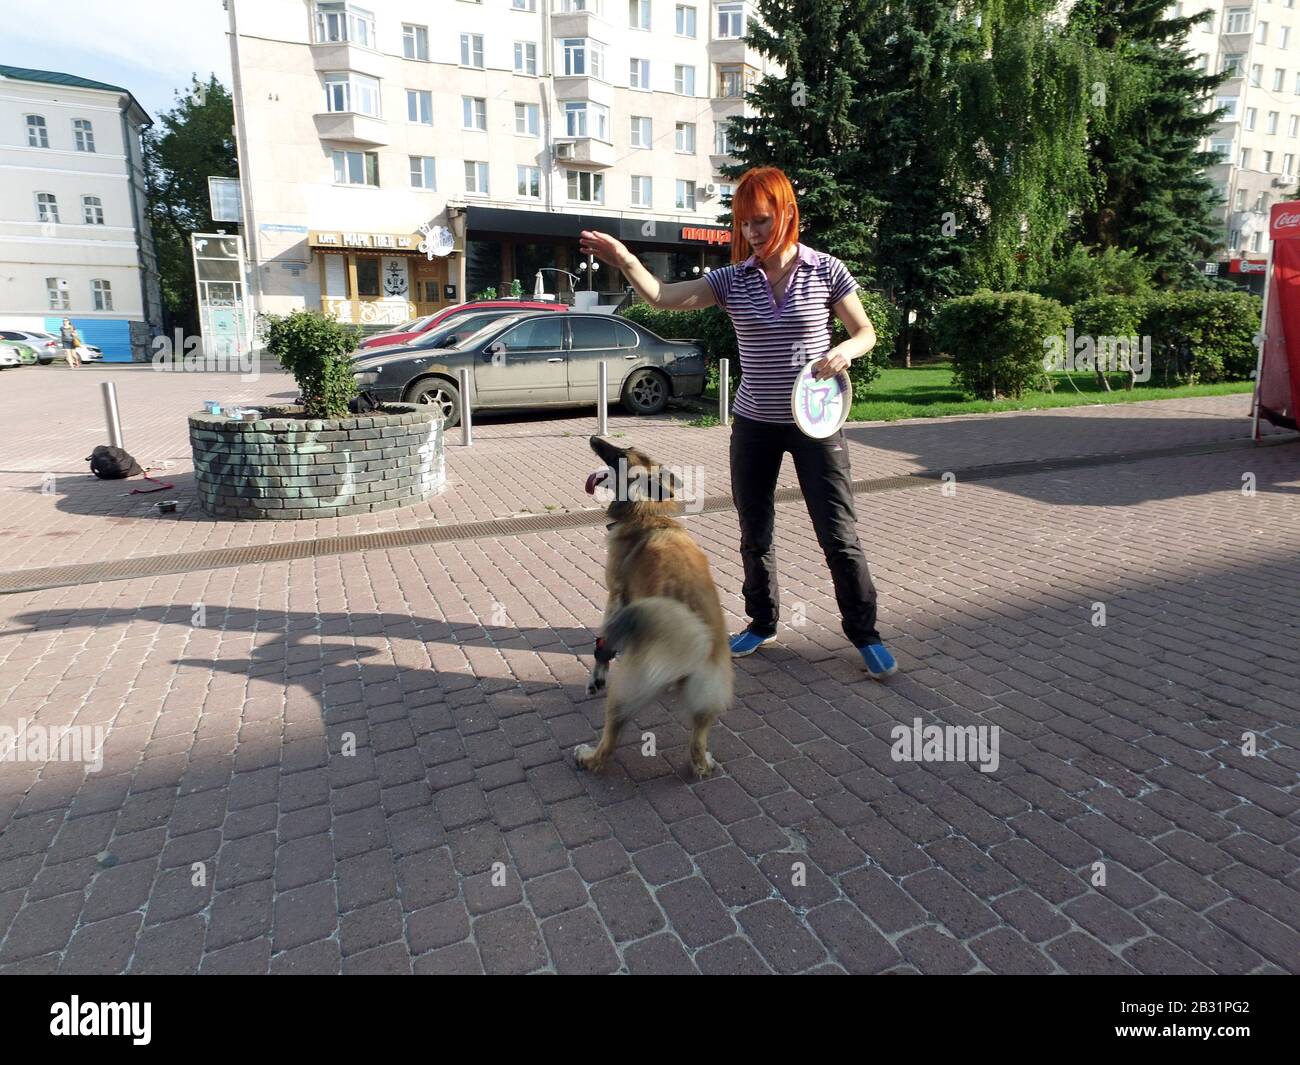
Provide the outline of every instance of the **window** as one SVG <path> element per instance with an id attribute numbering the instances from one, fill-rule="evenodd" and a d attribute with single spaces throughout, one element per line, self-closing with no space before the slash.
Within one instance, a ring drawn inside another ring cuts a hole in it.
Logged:
<path id="1" fill-rule="evenodd" d="M 488 163 L 479 161 L 465 161 L 465 181 L 467 194 L 482 195 L 487 195 L 489 186 L 488 181 Z"/>
<path id="2" fill-rule="evenodd" d="M 1223 58 L 1223 74 L 1227 77 L 1236 77 L 1241 76 L 1243 57 L 1241 54 L 1225 54 Z"/>
<path id="3" fill-rule="evenodd" d="M 583 101 L 565 103 L 566 135 L 570 137 L 594 137 L 598 139 L 608 141 L 608 108 L 603 105 Z"/>
<path id="4" fill-rule="evenodd" d="M 1289 39 L 1290 27 L 1279 27 L 1279 35 L 1278 48 L 1285 49 L 1289 47 Z"/>
<path id="5" fill-rule="evenodd" d="M 650 117 L 642 116 L 631 116 L 630 143 L 632 148 L 652 148 L 652 121 Z"/>
<path id="6" fill-rule="evenodd" d="M 1210 144 L 1210 151 L 1218 156 L 1218 163 L 1227 163 L 1230 161 L 1232 146 L 1232 140 L 1212 140 Z"/>
<path id="7" fill-rule="evenodd" d="M 1249 169 L 1250 159 L 1250 149 L 1246 148 L 1241 148 L 1239 155 L 1239 169 Z"/>
<path id="8" fill-rule="evenodd" d="M 1245 210 L 1246 206 L 1247 190 L 1243 188 L 1237 190 L 1236 196 L 1235 209 L 1239 211 Z"/>
<path id="9" fill-rule="evenodd" d="M 1300 132 L 1300 116 L 1294 114 L 1289 117 L 1288 128 L 1288 136 L 1295 138 Z"/>
<path id="10" fill-rule="evenodd" d="M 420 25 L 402 24 L 403 38 L 403 56 L 408 59 L 424 61 L 429 61 L 428 38 L 428 27 Z"/>
<path id="11" fill-rule="evenodd" d="M 569 200 L 575 202 L 604 203 L 604 174 L 583 172 L 566 170 Z"/>
<path id="12" fill-rule="evenodd" d="M 593 317 L 581 317 L 576 315 L 569 319 L 572 350 L 608 350 L 630 345 L 621 342 L 619 327 L 623 323 L 615 323 L 612 315 Z"/>
<path id="13" fill-rule="evenodd" d="M 92 300 L 94 311 L 113 311 L 113 305 L 110 281 L 103 279 L 94 279 L 91 283 Z"/>
<path id="14" fill-rule="evenodd" d="M 591 11 L 599 13 L 599 0 L 563 0 L 562 5 L 562 10 L 566 12 L 581 11 Z"/>
<path id="15" fill-rule="evenodd" d="M 1250 68 L 1250 84 L 1255 87 L 1261 86 L 1263 68 L 1262 64 L 1252 64 Z"/>
<path id="16" fill-rule="evenodd" d="M 1285 76 L 1285 70 L 1282 68 L 1275 68 L 1273 83 L 1272 87 L 1274 91 L 1282 91 L 1284 86 Z"/>
<path id="17" fill-rule="evenodd" d="M 1275 111 L 1268 112 L 1266 130 L 1268 134 L 1276 134 L 1278 125 L 1279 116 L 1279 112 Z"/>
<path id="18" fill-rule="evenodd" d="M 634 29 L 651 30 L 650 11 L 650 0 L 629 0 L 629 27 Z"/>
<path id="19" fill-rule="evenodd" d="M 1254 213 L 1267 213 L 1269 206 L 1269 193 L 1261 191 L 1258 195 L 1253 208 Z"/>
<path id="20" fill-rule="evenodd" d="M 347 73 L 325 74 L 326 110 L 330 112 L 350 112 L 376 117 L 380 117 L 380 96 L 378 80 L 364 75 Z"/>
<path id="21" fill-rule="evenodd" d="M 677 5 L 675 10 L 676 20 L 676 26 L 675 31 L 677 35 L 693 38 L 697 37 L 696 20 L 696 8 L 692 6 Z"/>
<path id="22" fill-rule="evenodd" d="M 1249 31 L 1251 10 L 1247 8 L 1232 8 L 1226 12 L 1225 33 L 1243 33 Z"/>
<path id="23" fill-rule="evenodd" d="M 1274 152 L 1271 150 L 1265 150 L 1263 153 L 1263 172 L 1268 173 L 1273 173 L 1273 162 Z"/>
<path id="24" fill-rule="evenodd" d="M 512 0 L 512 8 L 515 10 L 532 12 L 536 12 L 536 8 L 537 0 Z"/>
<path id="25" fill-rule="evenodd" d="M 518 73 L 537 75 L 537 45 L 533 42 L 518 42 L 514 43 L 514 71 Z"/>
<path id="26" fill-rule="evenodd" d="M 603 79 L 603 47 L 597 42 L 583 38 L 563 39 L 564 57 L 564 76 L 590 76 Z"/>
<path id="27" fill-rule="evenodd" d="M 57 223 L 60 221 L 56 195 L 51 193 L 36 193 L 37 217 L 39 222 Z"/>
<path id="28" fill-rule="evenodd" d="M 1268 31 L 1269 27 L 1269 22 L 1261 21 L 1256 24 L 1256 35 L 1255 39 L 1257 43 L 1263 44 L 1267 44 Z"/>
<path id="29" fill-rule="evenodd" d="M 104 225 L 104 215 L 101 197 L 85 195 L 81 198 L 83 209 L 83 222 L 88 225 Z"/>
<path id="30" fill-rule="evenodd" d="M 498 341 L 507 352 L 522 351 L 542 351 L 561 350 L 563 346 L 563 314 L 544 314 L 520 323 L 498 337 Z"/>
<path id="31" fill-rule="evenodd" d="M 727 66 L 718 68 L 719 77 L 718 96 L 726 98 L 742 97 L 747 89 L 751 87 L 753 79 L 752 70 L 741 66 Z"/>
<path id="32" fill-rule="evenodd" d="M 682 95 L 695 96 L 695 66 L 676 65 L 674 69 L 674 92 Z"/>
<path id="33" fill-rule="evenodd" d="M 676 209 L 681 210 L 696 210 L 696 185 L 694 181 L 676 180 Z"/>
<path id="34" fill-rule="evenodd" d="M 64 278 L 46 277 L 48 304 L 50 310 L 70 310 L 71 308 L 68 282 Z"/>
<path id="35" fill-rule="evenodd" d="M 378 163 L 378 155 L 374 152 L 366 152 L 335 150 L 332 155 L 335 184 L 346 185 L 362 185 L 375 187 L 379 186 Z"/>
<path id="36" fill-rule="evenodd" d="M 479 34 L 471 34 L 461 33 L 460 38 L 460 62 L 462 66 L 474 67 L 480 69 L 484 68 L 483 43 L 483 36 Z"/>
<path id="37" fill-rule="evenodd" d="M 1245 111 L 1244 128 L 1249 131 L 1254 131 L 1257 123 L 1257 108 L 1253 107 L 1247 107 Z"/>
<path id="38" fill-rule="evenodd" d="M 718 9 L 718 39 L 732 39 L 742 37 L 744 33 L 744 25 L 743 4 L 733 3 L 720 5 Z"/>
<path id="39" fill-rule="evenodd" d="M 539 104 L 516 102 L 515 107 L 515 127 L 516 133 L 536 136 L 540 133 Z"/>
<path id="40" fill-rule="evenodd" d="M 420 156 L 409 156 L 409 162 L 411 187 L 430 190 L 436 190 L 436 166 L 434 157 Z"/>
<path id="41" fill-rule="evenodd" d="M 407 89 L 406 93 L 408 122 L 429 125 L 433 125 L 432 108 L 432 92 L 425 90 L 415 90 Z"/>
<path id="42" fill-rule="evenodd" d="M 727 199 L 731 197 L 733 193 L 734 186 L 729 183 L 718 183 L 718 194 L 721 199 Z"/>
<path id="43" fill-rule="evenodd" d="M 517 195 L 522 198 L 540 199 L 540 168 L 535 166 L 519 165 L 517 169 Z"/>
<path id="44" fill-rule="evenodd" d="M 632 89 L 650 89 L 649 74 L 649 60 L 632 58 L 630 62 L 630 73 L 629 84 Z"/>
<path id="45" fill-rule="evenodd" d="M 648 176 L 632 175 L 631 180 L 631 205 L 635 207 L 648 208 L 652 206 L 652 178 Z"/>
<path id="46" fill-rule="evenodd" d="M 462 96 L 463 114 L 463 128 L 486 131 L 486 99 Z"/>
<path id="47" fill-rule="evenodd" d="M 1215 110 L 1223 109 L 1225 113 L 1222 117 L 1221 121 L 1235 121 L 1238 117 L 1238 108 L 1239 96 L 1226 96 L 1224 97 L 1217 97 L 1215 101 Z"/>
<path id="48" fill-rule="evenodd" d="M 74 119 L 72 123 L 74 135 L 74 147 L 78 152 L 95 153 L 95 147 L 92 123 L 88 120 L 82 119 Z"/>
<path id="49" fill-rule="evenodd" d="M 715 137 L 714 154 L 721 155 L 730 155 L 734 154 L 729 124 L 720 124 L 715 127 Z"/>
<path id="50" fill-rule="evenodd" d="M 374 257 L 367 256 L 356 258 L 357 293 L 360 297 L 376 297 L 381 295 L 379 281 L 379 272 L 380 260 Z"/>
<path id="51" fill-rule="evenodd" d="M 1208 54 L 1197 54 L 1194 68 L 1198 71 L 1204 73 L 1208 72 Z"/>
<path id="52" fill-rule="evenodd" d="M 49 148 L 48 131 L 45 120 L 42 116 L 34 114 L 27 114 L 25 118 L 27 130 L 27 142 L 29 147 Z"/>
<path id="53" fill-rule="evenodd" d="M 1286 177 L 1291 177 L 1294 172 L 1294 154 L 1290 153 L 1285 153 L 1283 157 L 1282 172 Z"/>
<path id="54" fill-rule="evenodd" d="M 370 48 L 376 48 L 375 22 L 373 13 L 349 3 L 339 2 L 317 2 L 316 7 L 316 43 L 336 43 L 347 42 Z"/>
<path id="55" fill-rule="evenodd" d="M 675 127 L 676 141 L 676 151 L 691 154 L 695 154 L 695 136 L 696 128 L 695 123 L 678 122 Z"/>

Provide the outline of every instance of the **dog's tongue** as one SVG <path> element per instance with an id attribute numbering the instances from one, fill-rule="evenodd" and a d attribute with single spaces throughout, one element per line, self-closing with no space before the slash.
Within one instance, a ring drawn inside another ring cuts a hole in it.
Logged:
<path id="1" fill-rule="evenodd" d="M 586 493 L 594 495 L 595 490 L 598 484 L 602 482 L 608 475 L 608 470 L 604 467 L 591 473 L 586 480 L 585 489 Z"/>

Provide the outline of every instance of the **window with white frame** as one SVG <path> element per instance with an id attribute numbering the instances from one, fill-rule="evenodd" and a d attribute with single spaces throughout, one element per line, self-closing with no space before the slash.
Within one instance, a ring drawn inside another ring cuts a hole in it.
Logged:
<path id="1" fill-rule="evenodd" d="M 461 33 L 460 38 L 460 62 L 462 66 L 472 67 L 482 69 L 484 65 L 483 44 L 483 35 L 479 34 Z"/>
<path id="2" fill-rule="evenodd" d="M 350 43 L 369 48 L 376 48 L 375 19 L 373 12 L 350 3 L 317 1 L 316 6 L 316 43 Z"/>
<path id="3" fill-rule="evenodd" d="M 537 45 L 533 42 L 515 41 L 514 46 L 514 69 L 516 73 L 532 75 L 537 75 Z"/>
<path id="4" fill-rule="evenodd" d="M 1273 91 L 1282 91 L 1284 87 L 1285 77 L 1285 70 L 1282 68 L 1275 68 L 1273 83 L 1272 87 Z"/>
<path id="5" fill-rule="evenodd" d="M 1254 131 L 1257 123 L 1257 108 L 1253 107 L 1247 107 L 1244 113 L 1244 128 L 1249 131 Z"/>
<path id="6" fill-rule="evenodd" d="M 753 77 L 752 70 L 741 65 L 729 65 L 718 67 L 719 82 L 718 87 L 718 96 L 722 98 L 743 97 L 746 91 L 752 84 Z"/>
<path id="7" fill-rule="evenodd" d="M 1228 247 L 1229 251 L 1234 251 L 1240 247 L 1240 241 L 1241 233 L 1239 229 L 1230 229 L 1229 236 Z"/>
<path id="8" fill-rule="evenodd" d="M 520 198 L 535 199 L 540 199 L 540 168 L 535 166 L 519 165 L 517 169 L 517 194 Z"/>
<path id="9" fill-rule="evenodd" d="M 1295 138 L 1300 132 L 1300 115 L 1294 115 L 1289 116 L 1288 125 L 1288 136 Z"/>
<path id="10" fill-rule="evenodd" d="M 1242 188 L 1236 191 L 1235 209 L 1243 212 L 1246 208 L 1246 202 L 1248 193 L 1246 189 Z"/>
<path id="11" fill-rule="evenodd" d="M 652 180 L 651 176 L 631 175 L 631 206 L 635 207 L 648 208 L 652 207 Z"/>
<path id="12" fill-rule="evenodd" d="M 652 147 L 652 119 L 647 116 L 632 116 L 630 120 L 630 145 L 634 148 L 648 149 Z"/>
<path id="13" fill-rule="evenodd" d="M 563 39 L 563 68 L 565 76 L 587 76 L 603 78 L 603 69 L 604 49 L 600 43 L 587 38 Z"/>
<path id="14" fill-rule="evenodd" d="M 48 129 L 44 117 L 37 114 L 27 114 L 25 117 L 28 147 L 49 148 Z"/>
<path id="15" fill-rule="evenodd" d="M 1255 39 L 1257 43 L 1263 44 L 1267 44 L 1269 23 L 1265 21 L 1259 21 L 1256 25 L 1256 34 Z"/>
<path id="16" fill-rule="evenodd" d="M 678 179 L 676 183 L 676 210 L 696 210 L 696 182 Z"/>
<path id="17" fill-rule="evenodd" d="M 512 9 L 520 11 L 536 12 L 537 8 L 537 0 L 512 0 Z"/>
<path id="18" fill-rule="evenodd" d="M 629 86 L 635 89 L 649 90 L 650 86 L 649 61 L 645 59 L 631 58 L 630 63 Z"/>
<path id="19" fill-rule="evenodd" d="M 466 193 L 472 195 L 487 195 L 489 187 L 488 163 L 481 161 L 465 161 L 464 165 L 465 171 L 465 177 Z"/>
<path id="20" fill-rule="evenodd" d="M 36 194 L 37 220 L 43 223 L 60 223 L 56 194 L 51 193 L 39 192 Z"/>
<path id="21" fill-rule="evenodd" d="M 1223 62 L 1222 73 L 1227 77 L 1235 77 L 1240 76 L 1243 72 L 1242 66 L 1244 59 L 1244 55 L 1237 53 L 1223 55 Z"/>
<path id="22" fill-rule="evenodd" d="M 335 184 L 379 187 L 378 156 L 376 152 L 333 150 L 332 157 Z"/>
<path id="23" fill-rule="evenodd" d="M 596 13 L 600 13 L 600 5 L 599 0 L 562 0 L 561 9 L 566 12 L 583 11 L 591 11 Z"/>
<path id="24" fill-rule="evenodd" d="M 629 28 L 641 30 L 651 30 L 650 0 L 628 0 L 629 14 Z"/>
<path id="25" fill-rule="evenodd" d="M 1249 169 L 1251 152 L 1249 148 L 1241 148 L 1239 154 L 1239 158 L 1238 165 L 1240 169 Z"/>
<path id="26" fill-rule="evenodd" d="M 604 175 L 599 173 L 591 173 L 583 171 L 566 170 L 568 197 L 571 202 L 604 203 Z"/>
<path id="27" fill-rule="evenodd" d="M 94 311 L 113 311 L 111 284 L 107 279 L 92 279 L 91 284 L 92 303 Z"/>
<path id="28" fill-rule="evenodd" d="M 743 4 L 737 3 L 721 4 L 718 9 L 717 39 L 732 39 L 742 37 L 744 33 L 744 19 Z"/>
<path id="29" fill-rule="evenodd" d="M 1262 250 L 1262 241 L 1263 235 L 1261 231 L 1257 231 L 1252 235 L 1251 242 L 1251 251 L 1258 252 Z"/>
<path id="30" fill-rule="evenodd" d="M 694 154 L 696 142 L 695 138 L 696 130 L 696 123 L 677 122 L 675 126 L 676 152 Z"/>
<path id="31" fill-rule="evenodd" d="M 1267 213 L 1269 205 L 1269 193 L 1261 191 L 1258 195 L 1252 210 L 1256 213 Z"/>
<path id="32" fill-rule="evenodd" d="M 733 194 L 734 186 L 729 183 L 718 183 L 718 194 L 720 198 L 725 200 L 730 198 Z"/>
<path id="33" fill-rule="evenodd" d="M 1270 134 L 1276 134 L 1277 132 L 1279 117 L 1279 112 L 1275 111 L 1270 111 L 1267 116 L 1266 131 Z"/>
<path id="34" fill-rule="evenodd" d="M 1210 151 L 1216 155 L 1219 163 L 1227 163 L 1231 160 L 1232 140 L 1212 140 L 1210 143 Z"/>
<path id="35" fill-rule="evenodd" d="M 81 199 L 83 210 L 83 222 L 88 225 L 104 225 L 104 212 L 101 198 L 96 196 L 83 195 Z"/>
<path id="36" fill-rule="evenodd" d="M 697 12 L 695 6 L 677 5 L 675 9 L 675 31 L 677 35 L 692 38 L 697 38 L 697 23 L 696 18 Z"/>
<path id="37" fill-rule="evenodd" d="M 410 183 L 412 188 L 431 190 L 436 190 L 436 162 L 434 157 L 422 156 L 409 156 L 409 165 Z"/>
<path id="38" fill-rule="evenodd" d="M 540 109 L 539 104 L 533 103 L 515 102 L 515 130 L 517 134 L 539 135 L 540 129 Z"/>
<path id="39" fill-rule="evenodd" d="M 1225 33 L 1243 33 L 1249 31 L 1250 26 L 1251 8 L 1231 8 L 1226 12 Z"/>
<path id="40" fill-rule="evenodd" d="M 734 147 L 730 133 L 729 123 L 724 122 L 718 124 L 715 128 L 715 137 L 714 154 L 721 155 L 732 155 Z"/>
<path id="41" fill-rule="evenodd" d="M 90 120 L 84 119 L 74 119 L 72 123 L 74 138 L 74 147 L 78 152 L 95 153 L 93 126 Z"/>
<path id="42" fill-rule="evenodd" d="M 49 276 L 46 280 L 48 306 L 49 310 L 71 310 L 69 285 L 66 279 Z"/>
<path id="43" fill-rule="evenodd" d="M 486 98 L 481 98 L 462 96 L 463 128 L 468 129 L 486 131 L 487 126 L 486 119 Z"/>
<path id="44" fill-rule="evenodd" d="M 326 110 L 333 113 L 356 113 L 374 117 L 380 117 L 380 101 L 379 80 L 357 73 L 331 73 L 325 75 Z"/>
<path id="45" fill-rule="evenodd" d="M 1279 27 L 1279 34 L 1278 47 L 1286 50 L 1289 46 L 1289 39 L 1290 27 Z"/>
<path id="46" fill-rule="evenodd" d="M 608 142 L 608 110 L 606 106 L 585 101 L 565 103 L 566 135 L 570 137 L 594 137 Z"/>
<path id="47" fill-rule="evenodd" d="M 1283 157 L 1282 172 L 1286 177 L 1291 177 L 1294 172 L 1294 161 L 1295 157 L 1293 153 L 1284 153 Z"/>
<path id="48" fill-rule="evenodd" d="M 1223 110 L 1224 113 L 1220 121 L 1235 121 L 1239 117 L 1238 110 L 1239 96 L 1234 95 L 1232 96 L 1224 96 L 1215 98 L 1214 110 Z"/>
<path id="49" fill-rule="evenodd" d="M 424 61 L 429 61 L 428 34 L 428 27 L 423 25 L 402 24 L 403 38 L 403 58 Z"/>
<path id="50" fill-rule="evenodd" d="M 1273 166 L 1274 152 L 1271 150 L 1264 150 L 1262 154 L 1263 156 L 1263 172 L 1268 173 L 1273 173 Z"/>
<path id="51" fill-rule="evenodd" d="M 1203 73 L 1208 72 L 1208 66 L 1209 58 L 1208 54 L 1202 53 L 1197 55 L 1195 60 L 1194 69 Z"/>
<path id="52" fill-rule="evenodd" d="M 1249 78 L 1251 86 L 1260 87 L 1262 83 L 1263 64 L 1251 64 Z"/>
<path id="53" fill-rule="evenodd" d="M 432 104 L 432 93 L 428 90 L 417 90 L 407 89 L 406 94 L 408 118 L 408 122 L 429 125 L 433 125 Z"/>
<path id="54" fill-rule="evenodd" d="M 674 70 L 674 92 L 681 95 L 695 96 L 695 67 L 688 65 L 675 65 Z"/>

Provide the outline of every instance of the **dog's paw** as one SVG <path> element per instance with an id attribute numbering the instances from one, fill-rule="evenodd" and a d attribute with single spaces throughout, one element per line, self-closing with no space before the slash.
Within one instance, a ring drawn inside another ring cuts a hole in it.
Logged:
<path id="1" fill-rule="evenodd" d="M 705 751 L 703 764 L 693 764 L 693 769 L 696 779 L 703 779 L 709 776 L 717 767 L 717 763 L 711 752 Z"/>
<path id="2" fill-rule="evenodd" d="M 574 749 L 574 756 L 577 766 L 582 769 L 589 769 L 594 758 L 595 754 L 595 749 L 587 744 L 581 744 Z"/>

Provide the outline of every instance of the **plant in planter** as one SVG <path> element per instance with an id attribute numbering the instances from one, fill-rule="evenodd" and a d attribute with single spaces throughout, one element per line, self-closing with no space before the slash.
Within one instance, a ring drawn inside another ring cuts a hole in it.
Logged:
<path id="1" fill-rule="evenodd" d="M 305 416 L 318 419 L 344 418 L 348 416 L 348 401 L 357 394 L 350 359 L 361 341 L 361 330 L 320 314 L 303 310 L 284 315 L 263 315 L 263 334 L 266 348 L 294 378 L 300 390 Z"/>

